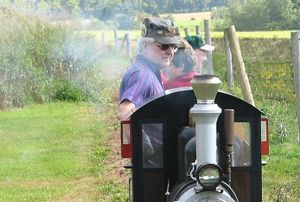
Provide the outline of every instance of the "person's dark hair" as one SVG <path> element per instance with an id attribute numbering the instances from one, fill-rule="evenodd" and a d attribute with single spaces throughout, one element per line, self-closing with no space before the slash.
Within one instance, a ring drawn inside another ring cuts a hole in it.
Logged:
<path id="1" fill-rule="evenodd" d="M 178 68 L 182 65 L 184 66 L 183 71 L 184 72 L 186 73 L 194 70 L 196 63 L 197 58 L 196 57 L 195 52 L 190 48 L 181 48 L 176 51 L 172 60 L 173 65 L 177 68 Z"/>

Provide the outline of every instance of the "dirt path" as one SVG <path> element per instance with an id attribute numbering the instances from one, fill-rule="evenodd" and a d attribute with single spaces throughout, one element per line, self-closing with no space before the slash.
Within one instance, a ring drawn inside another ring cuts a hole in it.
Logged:
<path id="1" fill-rule="evenodd" d="M 95 177 L 89 177 L 77 180 L 72 183 L 73 188 L 72 191 L 67 194 L 58 200 L 54 200 L 57 202 L 75 202 L 100 201 L 107 202 L 112 201 L 112 193 L 102 193 L 101 188 L 113 183 L 123 188 L 121 189 L 127 190 L 127 186 L 128 182 L 129 174 L 123 167 L 123 165 L 126 161 L 120 157 L 120 140 L 118 131 L 113 131 L 109 136 L 105 144 L 111 149 L 110 154 L 108 159 L 104 163 L 105 170 L 103 175 L 99 178 Z"/>
<path id="2" fill-rule="evenodd" d="M 128 177 L 129 177 L 127 172 L 123 166 L 124 164 L 128 162 L 128 160 L 127 159 L 123 159 L 121 158 L 120 149 L 120 135 L 118 131 L 116 131 L 111 134 L 107 144 L 110 145 L 111 150 L 111 154 L 107 161 L 108 164 L 110 164 L 110 168 L 112 169 L 109 169 L 106 175 L 108 177 L 112 177 L 116 180 L 115 182 L 119 184 L 123 184 L 123 185 L 128 183 Z"/>

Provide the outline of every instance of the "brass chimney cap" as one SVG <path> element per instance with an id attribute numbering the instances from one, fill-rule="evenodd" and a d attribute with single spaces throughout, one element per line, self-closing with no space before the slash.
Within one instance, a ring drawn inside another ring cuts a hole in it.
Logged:
<path id="1" fill-rule="evenodd" d="M 194 90 L 194 93 L 197 99 L 197 103 L 214 103 L 215 98 L 217 94 L 220 83 L 221 85 L 221 80 L 217 77 L 214 75 L 195 75 L 191 81 L 193 90 Z"/>

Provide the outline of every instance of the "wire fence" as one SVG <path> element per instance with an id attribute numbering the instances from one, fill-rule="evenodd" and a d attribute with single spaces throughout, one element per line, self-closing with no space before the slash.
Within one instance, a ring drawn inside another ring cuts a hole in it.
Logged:
<path id="1" fill-rule="evenodd" d="M 283 142 L 287 140 L 292 142 L 299 141 L 299 133 L 297 125 L 297 103 L 294 79 L 294 72 L 291 43 L 291 39 L 284 39 L 274 38 L 270 39 L 244 38 L 240 38 L 239 42 L 243 59 L 250 84 L 254 100 L 257 105 L 270 120 L 270 132 L 272 141 L 279 142 Z M 227 60 L 226 56 L 224 39 L 218 39 L 213 39 L 212 41 L 216 48 L 213 54 L 214 58 L 214 68 L 219 75 L 226 81 Z M 235 87 L 233 93 L 236 95 L 241 96 L 238 80 L 238 74 L 233 66 L 234 73 L 233 77 Z"/>
<path id="2" fill-rule="evenodd" d="M 242 54 L 254 97 L 258 97 L 262 99 L 266 99 L 285 100 L 290 102 L 295 100 L 295 94 L 292 62 L 291 43 L 289 39 L 280 39 L 276 38 L 272 39 L 254 39 L 244 38 L 239 40 Z M 213 43 L 216 47 L 214 54 L 219 57 L 223 57 L 223 63 L 226 62 L 224 39 L 213 39 Z M 226 63 L 223 67 L 217 67 L 226 69 Z M 235 79 L 237 75 L 235 71 Z"/>
<path id="3" fill-rule="evenodd" d="M 295 94 L 291 47 L 291 43 L 290 39 L 274 38 L 241 38 L 239 41 L 244 62 L 251 86 L 252 92 L 254 97 L 262 99 L 270 99 L 291 101 L 295 101 Z M 218 38 L 212 38 L 212 44 L 217 47 L 213 53 L 214 61 L 217 60 L 216 64 L 214 63 L 215 69 L 221 69 L 220 71 L 223 77 L 226 70 L 226 58 L 224 38 Z M 130 37 L 127 37 L 133 33 L 121 33 L 125 35 L 117 38 L 119 40 L 110 41 L 110 45 L 115 42 L 115 49 L 125 52 L 131 57 L 134 57 L 136 41 L 136 36 Z M 196 27 L 192 27 L 195 29 L 189 29 L 188 33 L 192 34 L 196 34 Z M 236 81 L 237 76 L 236 72 L 234 70 L 234 76 Z M 119 36 L 120 34 L 115 32 L 115 36 Z"/>
<path id="4" fill-rule="evenodd" d="M 291 39 L 285 38 L 250 38 L 240 37 L 239 42 L 243 59 L 250 84 L 254 100 L 258 108 L 262 110 L 265 115 L 271 119 L 270 132 L 274 134 L 275 140 L 281 141 L 284 133 L 293 134 L 292 136 L 287 135 L 283 136 L 293 142 L 298 135 L 297 123 L 296 104 L 297 102 L 294 81 L 294 73 L 292 60 Z M 224 37 L 219 36 L 212 39 L 212 44 L 216 47 L 212 54 L 213 62 L 213 71 L 224 83 L 228 83 L 227 68 L 227 62 L 225 43 Z M 117 34 L 119 39 L 118 43 L 112 46 L 117 50 L 124 52 L 131 57 L 135 57 L 136 43 L 137 37 L 129 33 L 133 37 L 129 37 L 130 41 L 124 36 Z M 243 99 L 238 77 L 235 66 L 233 68 L 234 90 L 230 92 L 229 85 L 223 86 L 223 90 L 228 91 Z M 195 30 L 190 30 L 189 34 L 195 34 Z M 117 41 L 112 41 L 109 46 L 115 43 Z"/>

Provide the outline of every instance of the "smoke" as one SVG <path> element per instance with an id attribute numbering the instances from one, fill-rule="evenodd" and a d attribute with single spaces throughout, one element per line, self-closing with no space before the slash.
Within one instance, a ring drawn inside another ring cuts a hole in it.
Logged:
<path id="1" fill-rule="evenodd" d="M 0 42 L 3 49 L 0 64 L 0 82 L 1 86 L 0 93 L 5 96 L 5 101 L 1 101 L 0 106 L 21 106 L 29 102 L 40 102 L 51 101 L 53 94 L 56 80 L 66 80 L 70 81 L 80 89 L 86 99 L 94 101 L 102 101 L 101 92 L 105 89 L 112 86 L 108 83 L 119 81 L 121 73 L 129 63 L 130 59 L 117 51 L 114 50 L 114 44 L 107 40 L 105 45 L 101 40 L 100 29 L 108 28 L 105 24 L 96 18 L 86 16 L 83 18 L 79 15 L 73 15 L 60 11 L 46 7 L 35 7 L 24 2 L 24 4 L 18 4 L 16 3 L 12 6 L 1 6 L 0 18 L 1 20 Z"/>

